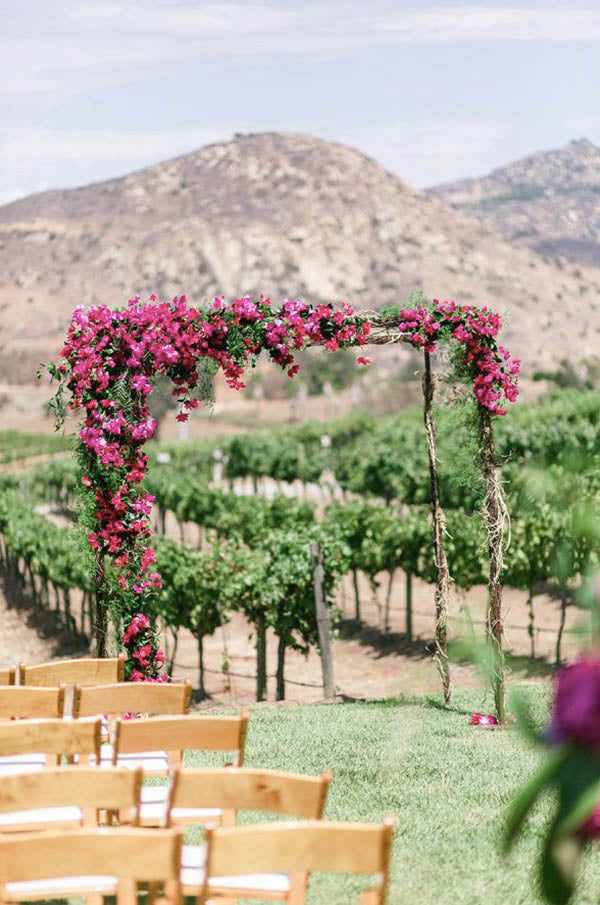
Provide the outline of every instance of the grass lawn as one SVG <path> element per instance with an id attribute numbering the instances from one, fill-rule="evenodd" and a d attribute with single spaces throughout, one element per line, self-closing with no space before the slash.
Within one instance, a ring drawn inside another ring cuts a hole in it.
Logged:
<path id="1" fill-rule="evenodd" d="M 362 703 L 282 707 L 263 705 L 252 708 L 247 749 L 246 765 L 315 774 L 329 767 L 334 773 L 325 817 L 332 819 L 375 821 L 391 811 L 398 816 L 389 902 L 393 905 L 434 905 L 438 903 L 469 905 L 515 905 L 538 902 L 534 864 L 543 826 L 543 809 L 536 814 L 524 839 L 506 862 L 499 856 L 497 843 L 503 817 L 516 789 L 531 775 L 539 756 L 513 729 L 489 731 L 468 725 L 470 712 L 484 709 L 481 691 L 455 692 L 452 710 L 443 709 L 437 696 Z M 358 901 L 358 891 L 365 885 L 354 878 L 326 875 L 313 877 L 307 901 L 313 905 L 347 905 Z M 577 903 L 597 903 L 600 898 L 600 855 L 591 849 L 585 859 Z M 543 723 L 548 703 L 549 687 L 537 685 L 523 689 L 535 717 Z M 201 758 L 186 758 L 186 763 L 201 765 Z"/>

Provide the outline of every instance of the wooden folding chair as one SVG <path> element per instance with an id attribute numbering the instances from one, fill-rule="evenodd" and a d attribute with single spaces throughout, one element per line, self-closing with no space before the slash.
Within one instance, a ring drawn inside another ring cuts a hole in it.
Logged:
<path id="1" fill-rule="evenodd" d="M 316 777 L 265 770 L 227 767 L 214 769 L 181 769 L 174 772 L 167 816 L 168 825 L 188 823 L 215 823 L 215 818 L 230 826 L 234 825 L 238 810 L 284 815 L 290 817 L 320 820 L 323 814 L 331 777 L 328 771 Z M 307 878 L 306 871 L 301 867 L 291 872 L 280 870 L 270 872 L 259 869 L 243 879 L 243 896 L 261 899 L 276 898 L 292 902 L 303 901 Z M 202 891 L 204 863 L 206 855 L 205 846 L 184 845 L 182 859 L 182 887 L 184 894 L 198 896 Z"/>
<path id="2" fill-rule="evenodd" d="M 76 756 L 81 764 L 89 764 L 91 758 L 99 762 L 101 739 L 101 718 L 76 720 L 60 719 L 37 719 L 0 722 L 0 776 L 42 769 L 47 766 L 60 764 L 63 757 L 72 760 Z"/>
<path id="3" fill-rule="evenodd" d="M 141 882 L 164 885 L 164 905 L 179 905 L 179 876 L 182 840 L 181 832 L 170 830 L 145 830 L 138 828 L 71 829 L 60 833 L 28 833 L 0 838 L 0 904 L 8 903 L 89 896 L 96 901 L 98 896 L 109 895 L 116 896 L 118 905 L 137 905 L 136 885 Z"/>
<path id="4" fill-rule="evenodd" d="M 218 900 L 218 896 L 246 898 L 253 895 L 253 888 L 247 884 L 250 878 L 262 874 L 267 877 L 312 871 L 370 874 L 377 874 L 376 885 L 362 894 L 361 905 L 385 905 L 389 881 L 389 865 L 395 818 L 389 816 L 379 825 L 309 821 L 298 824 L 268 824 L 231 828 L 208 829 L 205 873 L 197 905 L 205 905 L 209 898 Z M 274 888 L 269 898 L 286 901 L 290 905 L 302 905 L 305 900 L 305 889 L 291 890 L 287 893 Z"/>
<path id="5" fill-rule="evenodd" d="M 76 683 L 73 704 L 73 716 L 77 717 L 101 714 L 109 717 L 124 714 L 187 714 L 189 710 L 192 687 L 190 679 L 181 683 L 124 682 L 92 686 L 86 686 Z"/>
<path id="6" fill-rule="evenodd" d="M 0 686 L 0 719 L 33 718 L 51 718 L 62 717 L 64 713 L 64 698 L 65 688 L 63 684 L 56 687 L 32 688 L 10 685 L 12 686 Z"/>
<path id="7" fill-rule="evenodd" d="M 132 771 L 122 768 L 99 769 L 95 767 L 65 766 L 49 768 L 41 771 L 0 777 L 0 833 L 65 829 L 98 824 L 99 814 L 108 815 L 107 822 L 112 823 L 116 814 L 120 823 L 139 824 L 140 795 L 143 779 L 142 770 Z"/>
<path id="8" fill-rule="evenodd" d="M 59 684 L 72 685 L 78 684 L 83 686 L 115 683 L 124 681 L 125 671 L 125 654 L 115 658 L 78 658 L 63 660 L 55 660 L 40 664 L 33 665 L 19 664 L 19 684 L 33 686 L 50 686 Z"/>
<path id="9" fill-rule="evenodd" d="M 6 669 L 0 669 L 0 686 L 13 686 L 15 683 L 15 679 L 16 671 L 15 667 L 11 667 Z"/>
<path id="10" fill-rule="evenodd" d="M 238 767 L 243 765 L 248 721 L 248 713 L 244 709 L 239 715 L 231 716 L 218 715 L 170 716 L 153 718 L 146 720 L 116 720 L 115 739 L 112 764 L 134 768 L 142 766 L 146 775 L 167 777 L 169 770 L 181 765 L 184 751 L 221 751 L 233 755 L 233 761 Z M 145 785 L 142 790 L 141 825 L 146 826 L 161 826 L 165 824 L 168 794 L 167 785 Z M 212 808 L 208 815 L 212 821 L 220 818 L 220 811 Z M 195 819 L 200 821 L 202 816 L 200 811 L 195 810 Z"/>
<path id="11" fill-rule="evenodd" d="M 127 715 L 129 717 L 154 714 L 174 714 L 183 715 L 188 713 L 191 699 L 192 684 L 190 680 L 186 680 L 182 683 L 165 683 L 127 682 L 94 686 L 82 686 L 76 683 L 73 698 L 73 716 L 77 718 L 82 716 L 103 715 L 106 719 L 106 739 L 109 743 L 102 746 L 101 753 L 102 763 L 112 764 L 115 720 L 117 716 Z M 152 751 L 153 760 L 162 759 L 163 763 L 168 764 L 168 755 L 163 751 Z"/>

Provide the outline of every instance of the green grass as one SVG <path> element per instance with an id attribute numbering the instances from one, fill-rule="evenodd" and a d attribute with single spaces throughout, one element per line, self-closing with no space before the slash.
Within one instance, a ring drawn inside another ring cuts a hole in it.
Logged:
<path id="1" fill-rule="evenodd" d="M 485 709 L 480 692 L 456 692 L 452 709 L 444 710 L 435 696 L 367 703 L 284 707 L 260 705 L 252 709 L 247 748 L 246 765 L 315 774 L 329 768 L 334 772 L 326 813 L 328 819 L 377 821 L 391 811 L 398 816 L 389 902 L 393 905 L 456 905 L 515 905 L 538 902 L 534 864 L 543 829 L 544 808 L 536 813 L 523 840 L 506 861 L 497 852 L 503 817 L 516 790 L 531 775 L 540 757 L 513 728 L 489 731 L 469 726 L 470 712 Z M 358 901 L 358 891 L 365 886 L 354 878 L 326 875 L 313 877 L 307 901 L 313 905 L 344 905 Z M 590 851 L 585 859 L 576 903 L 597 903 L 600 897 L 600 860 L 596 851 Z M 540 723 L 544 721 L 548 699 L 548 688 L 540 685 L 524 688 L 531 711 Z M 186 763 L 204 764 L 202 758 L 191 757 Z"/>

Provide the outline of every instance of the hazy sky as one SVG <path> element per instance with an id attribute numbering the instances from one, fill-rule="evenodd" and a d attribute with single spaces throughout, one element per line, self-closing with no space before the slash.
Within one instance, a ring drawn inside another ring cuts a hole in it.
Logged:
<path id="1" fill-rule="evenodd" d="M 405 2 L 398 0 L 154 0 L 0 0 L 0 200 L 6 201 L 41 189 L 79 185 L 121 174 L 241 132 L 272 130 L 298 131 L 358 146 L 413 185 L 421 186 L 483 172 L 533 151 L 558 146 L 583 135 L 600 144 L 600 5 L 597 0 L 546 2 Z"/>

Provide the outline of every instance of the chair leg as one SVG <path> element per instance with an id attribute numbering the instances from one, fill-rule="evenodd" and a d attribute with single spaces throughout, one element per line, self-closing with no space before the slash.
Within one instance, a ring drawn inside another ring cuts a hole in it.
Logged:
<path id="1" fill-rule="evenodd" d="M 117 888 L 117 894 L 116 899 L 117 905 L 137 905 L 137 888 L 135 880 L 119 880 Z M 88 896 L 88 901 L 91 899 Z"/>
<path id="2" fill-rule="evenodd" d="M 287 899 L 287 905 L 304 905 L 307 888 L 308 878 L 307 872 L 292 872 L 290 875 L 290 888 Z"/>

